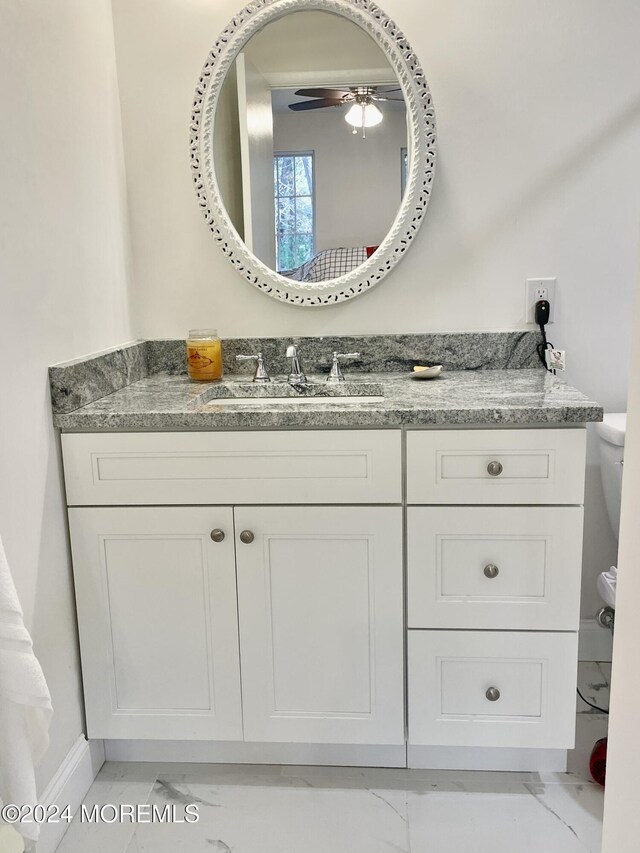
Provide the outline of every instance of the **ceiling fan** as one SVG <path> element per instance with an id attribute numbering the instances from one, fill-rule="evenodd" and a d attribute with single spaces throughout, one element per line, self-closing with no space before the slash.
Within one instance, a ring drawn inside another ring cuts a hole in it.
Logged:
<path id="1" fill-rule="evenodd" d="M 366 106 L 376 101 L 401 101 L 405 99 L 400 95 L 395 97 L 393 93 L 400 93 L 402 89 L 398 86 L 381 86 L 362 85 L 342 89 L 332 88 L 310 88 L 300 89 L 295 92 L 296 96 L 313 98 L 317 100 L 296 102 L 288 105 L 292 111 L 300 111 L 318 109 L 328 107 L 341 106 L 347 104 L 357 104 Z"/>
<path id="2" fill-rule="evenodd" d="M 305 111 L 347 105 L 351 105 L 345 116 L 345 121 L 353 127 L 353 135 L 361 128 L 363 138 L 366 138 L 366 128 L 376 126 L 383 120 L 383 115 L 379 108 L 375 105 L 374 101 L 404 101 L 400 87 L 394 86 L 384 86 L 362 85 L 342 89 L 318 88 L 299 89 L 295 92 L 296 96 L 316 98 L 315 100 L 296 102 L 288 105 L 292 111 Z M 394 93 L 400 93 L 397 97 Z"/>

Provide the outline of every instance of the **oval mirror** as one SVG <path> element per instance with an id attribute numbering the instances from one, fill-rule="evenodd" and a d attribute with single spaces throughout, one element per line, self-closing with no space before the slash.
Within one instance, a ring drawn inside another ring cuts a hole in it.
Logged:
<path id="1" fill-rule="evenodd" d="M 194 185 L 209 228 L 234 267 L 263 292 L 290 303 L 313 306 L 330 304 L 352 298 L 380 282 L 406 252 L 419 227 L 428 204 L 435 165 L 435 120 L 430 93 L 422 70 L 402 32 L 374 4 L 361 0 L 260 0 L 247 6 L 225 29 L 210 52 L 198 84 L 191 122 L 190 148 Z"/>

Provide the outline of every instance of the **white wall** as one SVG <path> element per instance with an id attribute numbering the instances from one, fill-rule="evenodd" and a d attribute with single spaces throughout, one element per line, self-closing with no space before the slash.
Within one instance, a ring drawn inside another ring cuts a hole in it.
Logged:
<path id="1" fill-rule="evenodd" d="M 636 853 L 640 834 L 640 812 L 638 808 L 637 779 L 640 762 L 640 729 L 638 725 L 638 711 L 640 704 L 640 622 L 638 615 L 640 608 L 640 527 L 638 523 L 638 506 L 640 502 L 640 269 L 639 265 L 634 329 L 628 423 L 625 447 L 622 508 L 621 512 L 619 577 L 617 590 L 607 770 L 602 853 Z"/>
<path id="2" fill-rule="evenodd" d="M 277 151 L 314 150 L 316 193 L 316 250 L 343 247 L 379 245 L 387 234 L 399 209 L 401 198 L 401 148 L 408 146 L 405 111 L 385 111 L 384 102 L 380 107 L 386 114 L 381 124 L 368 130 L 365 140 L 360 132 L 354 136 L 344 119 L 345 109 L 325 109 L 312 112 L 274 113 L 274 146 Z"/>
<path id="3" fill-rule="evenodd" d="M 127 298 L 124 175 L 110 0 L 59 0 L 55 3 L 22 0 L 0 4 L 1 53 L 0 79 L 3 131 L 0 135 L 0 185 L 2 189 L 0 243 L 0 361 L 2 365 L 0 420 L 0 529 L 28 626 L 52 693 L 54 712 L 50 748 L 37 771 L 40 792 L 84 729 L 72 583 L 66 537 L 66 522 L 57 444 L 52 426 L 47 374 L 48 365 L 130 339 Z"/>
<path id="4" fill-rule="evenodd" d="M 213 324 L 225 335 L 324 334 L 517 328 L 524 324 L 524 279 L 529 276 L 558 276 L 557 319 L 550 340 L 568 351 L 567 379 L 612 410 L 625 409 L 630 313 L 640 206 L 640 81 L 637 54 L 640 8 L 636 0 L 538 0 L 434 0 L 426 9 L 422 0 L 384 0 L 384 8 L 406 33 L 423 64 L 433 93 L 439 132 L 439 161 L 430 210 L 409 254 L 378 288 L 352 302 L 322 309 L 300 309 L 268 299 L 233 271 L 202 223 L 190 180 L 186 140 L 191 98 L 202 64 L 219 32 L 237 10 L 241 0 L 113 0 L 136 277 L 135 299 L 136 333 L 147 336 L 181 336 L 193 325 Z M 615 544 L 604 513 L 594 441 L 589 444 L 583 615 L 590 615 L 600 606 L 593 586 L 596 573 L 615 559 Z"/>

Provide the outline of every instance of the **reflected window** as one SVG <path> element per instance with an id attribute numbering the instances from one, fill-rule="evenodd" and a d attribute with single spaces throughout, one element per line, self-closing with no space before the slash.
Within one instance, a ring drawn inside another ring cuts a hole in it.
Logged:
<path id="1" fill-rule="evenodd" d="M 315 200 L 314 151 L 301 151 L 299 152 L 277 152 L 274 156 L 274 184 L 277 269 L 280 273 L 291 270 L 305 263 L 315 254 Z"/>

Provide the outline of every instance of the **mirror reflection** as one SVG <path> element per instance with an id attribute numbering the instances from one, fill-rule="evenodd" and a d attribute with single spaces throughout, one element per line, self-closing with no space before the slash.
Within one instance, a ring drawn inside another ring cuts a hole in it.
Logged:
<path id="1" fill-rule="evenodd" d="M 288 14 L 268 25 L 246 42 L 221 87 L 214 128 L 214 159 L 217 181 L 229 218 L 246 246 L 268 267 L 294 280 L 314 283 L 340 277 L 362 264 L 383 241 L 397 214 L 405 186 L 409 165 L 406 107 L 396 75 L 379 46 L 352 21 L 324 11 L 305 11 Z"/>

